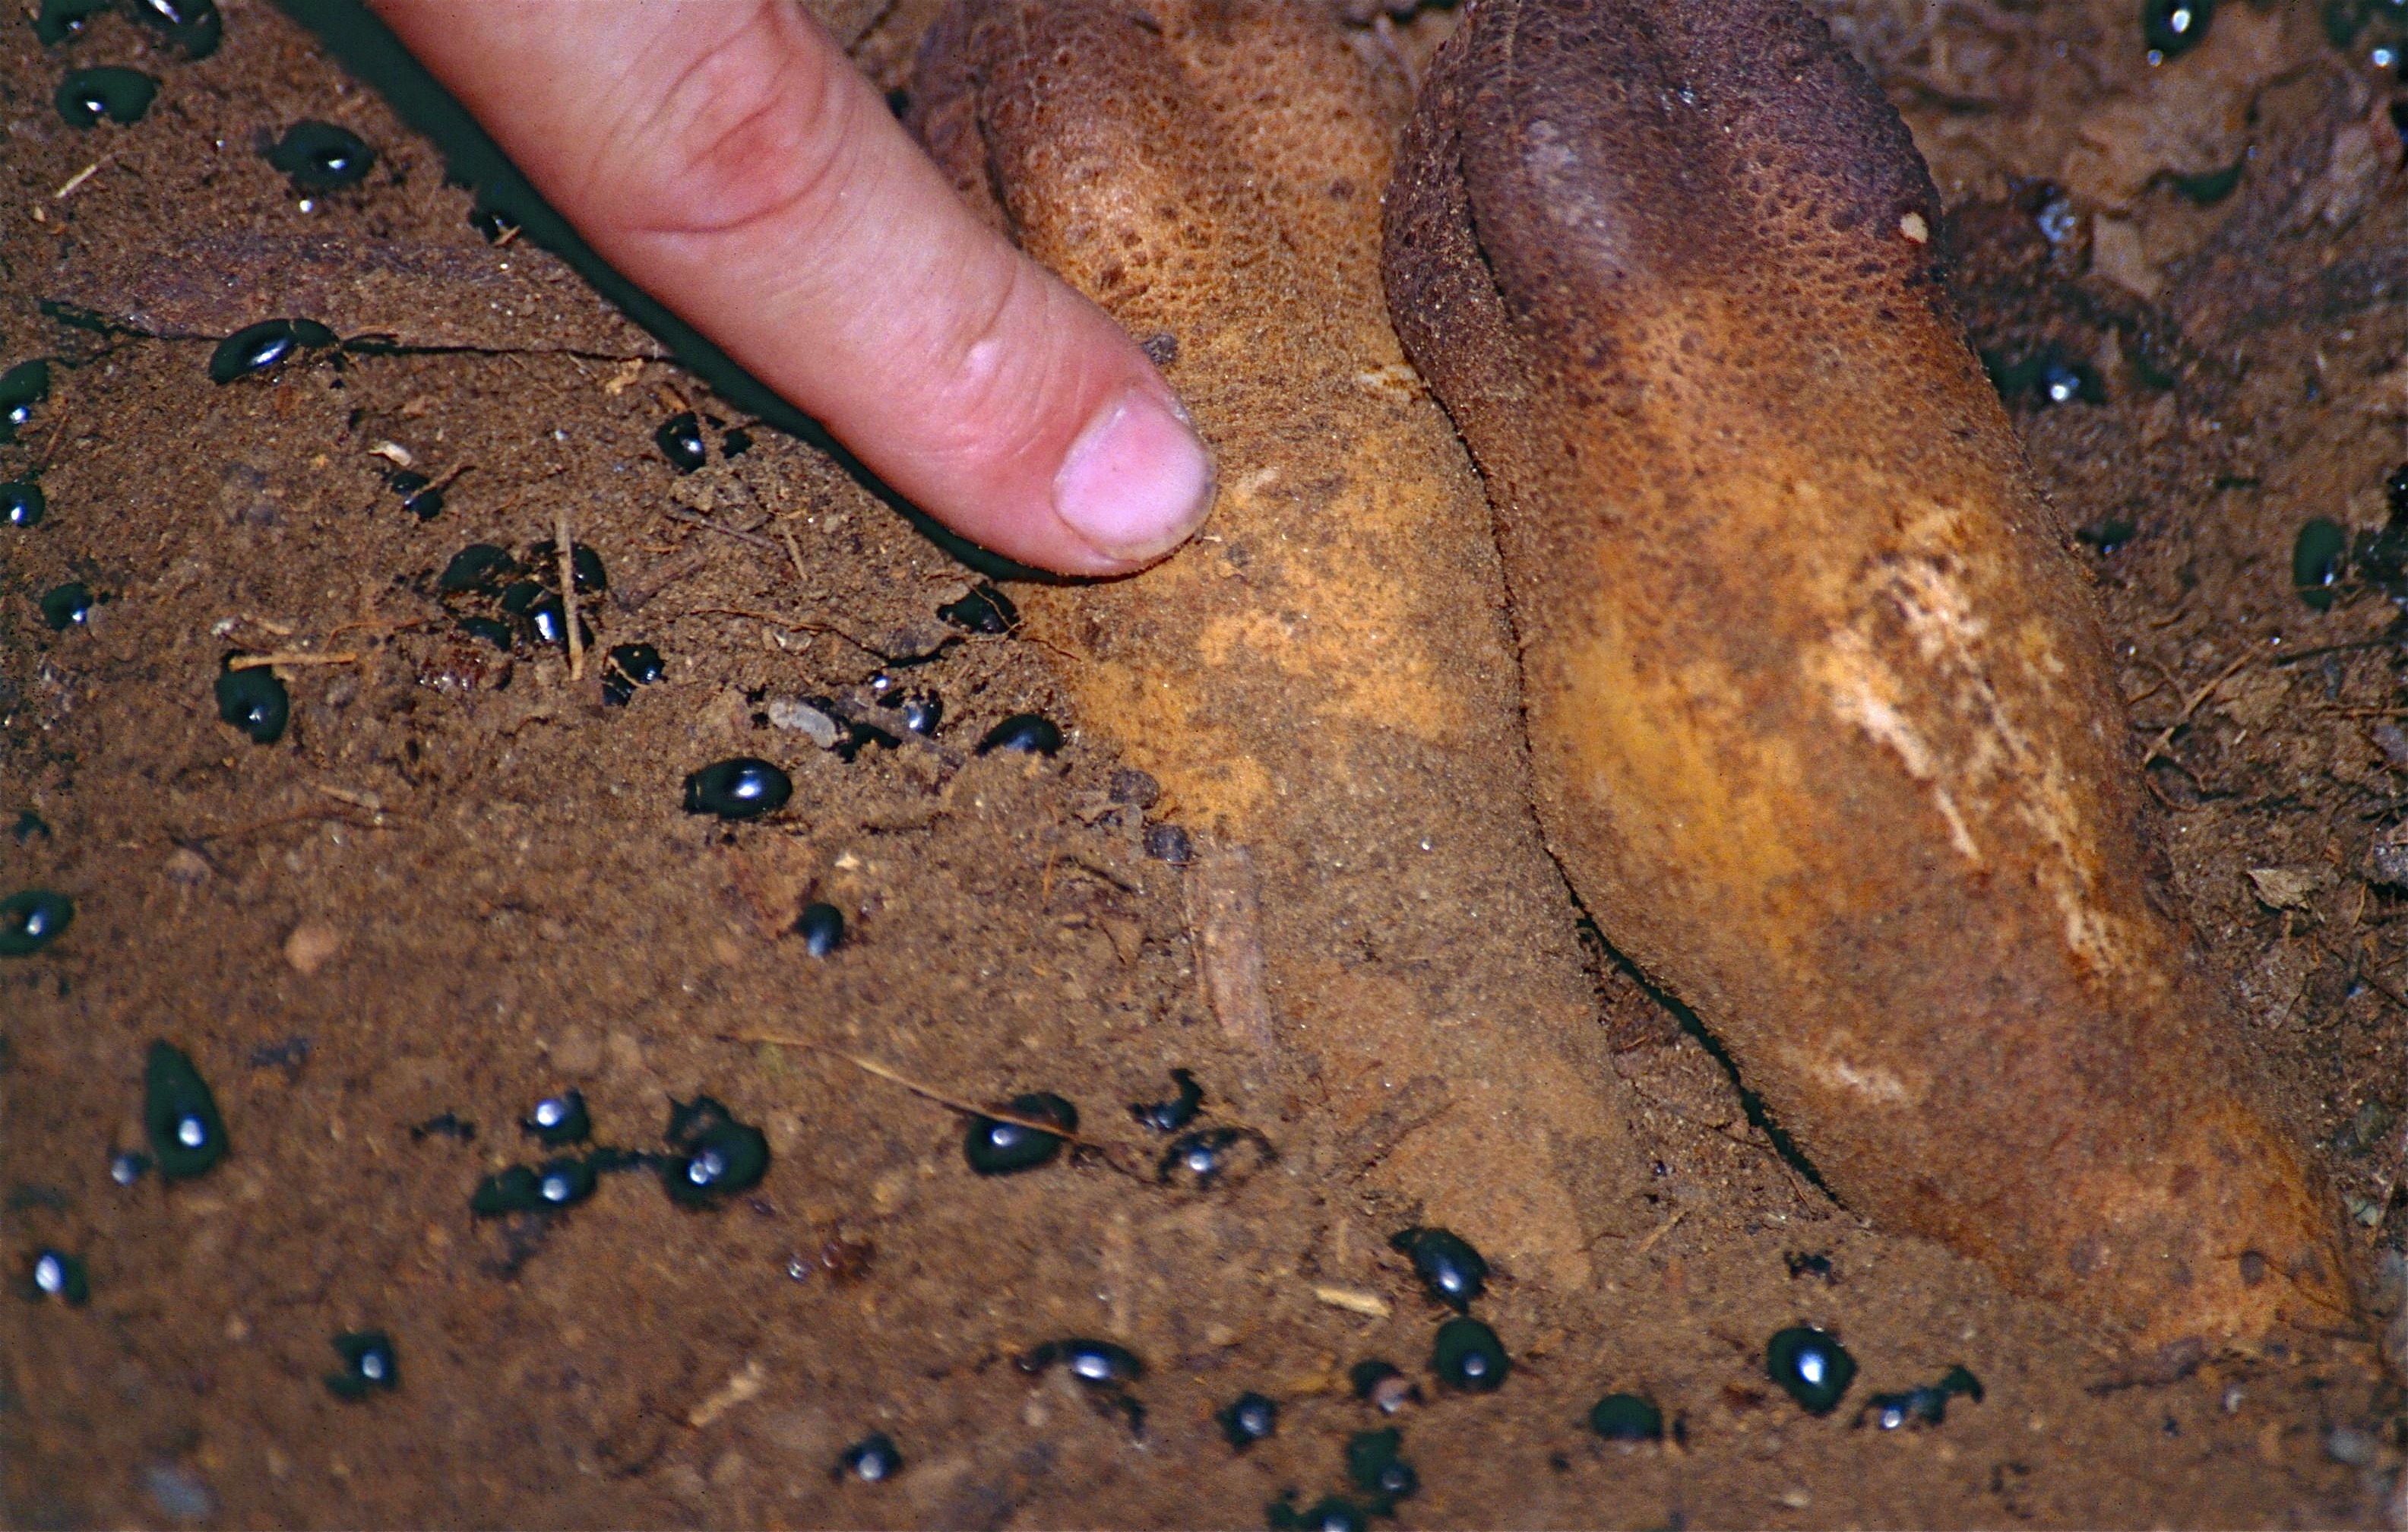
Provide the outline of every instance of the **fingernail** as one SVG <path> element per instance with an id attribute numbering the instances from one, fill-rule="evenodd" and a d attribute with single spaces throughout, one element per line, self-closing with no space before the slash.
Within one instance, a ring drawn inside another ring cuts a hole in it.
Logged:
<path id="1" fill-rule="evenodd" d="M 1100 553 L 1121 560 L 1144 561 L 1157 557 L 1182 542 L 1205 518 L 1212 497 L 1213 471 L 1209 454 L 1192 429 L 1160 398 L 1145 390 L 1132 388 L 1097 412 L 1071 447 L 1054 481 L 1054 506 L 1062 520 Z"/>

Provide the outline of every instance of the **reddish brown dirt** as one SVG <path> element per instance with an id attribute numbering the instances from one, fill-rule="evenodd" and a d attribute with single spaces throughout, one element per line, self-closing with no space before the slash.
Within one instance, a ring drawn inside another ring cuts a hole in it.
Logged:
<path id="1" fill-rule="evenodd" d="M 12 1279 L 47 1245 L 88 1259 L 88 1305 L 0 1299 L 0 1519 L 11 1525 L 1256 1525 L 1280 1491 L 1340 1492 L 1346 1437 L 1383 1423 L 1345 1391 L 1349 1365 L 1387 1357 L 1431 1396 L 1397 1419 L 1424 1485 L 1403 1525 L 2381 1525 L 2398 1513 L 2401 1397 L 2355 1348 L 2208 1363 L 2175 1380 L 2119 1379 L 2090 1337 L 1934 1248 L 1865 1227 L 1783 1165 L 1707 1051 L 1606 960 L 1597 1003 L 1648 1166 L 1580 1293 L 1506 1267 L 1482 1307 L 1516 1358 L 1498 1395 L 1439 1396 L 1426 1372 L 1434 1322 L 1310 1089 L 1229 1047 L 1197 989 L 1179 872 L 1152 856 L 1116 740 L 1079 728 L 1027 643 L 949 633 L 932 615 L 973 579 L 811 448 L 778 436 L 681 479 L 650 440 L 681 398 L 736 420 L 541 251 L 485 245 L 437 155 L 271 8 L 239 0 L 215 58 L 187 64 L 114 15 L 48 51 L 14 16 L 0 30 L 7 199 L 0 238 L 0 364 L 55 356 L 53 393 L 0 461 L 0 478 L 40 468 L 49 518 L 0 535 L 0 889 L 55 887 L 77 901 L 75 926 L 38 956 L 0 959 L 0 1250 Z M 2408 780 L 2402 649 L 2379 593 L 2312 611 L 2290 590 L 2291 538 L 2311 516 L 2375 529 L 2408 415 L 2408 198 L 2381 77 L 2322 38 L 2312 7 L 2221 7 L 2200 50 L 2151 71 L 2127 6 L 1844 3 L 1835 18 L 1906 112 L 1951 204 L 1975 338 L 2008 362 L 2057 348 L 2097 369 L 2105 401 L 2015 411 L 2068 526 L 2133 528 L 2095 566 L 2187 903 L 2234 979 L 2298 1132 L 2329 1147 L 2365 1254 L 2398 1243 L 2408 908 L 2366 861 Z M 708 1091 L 767 1131 L 775 1160 L 757 1191 L 716 1210 L 684 1211 L 635 1174 L 553 1219 L 472 1220 L 478 1178 L 536 1154 L 513 1124 L 544 1093 L 579 1086 L 605 1143 L 656 1148 L 672 1101 Z M 558 515 L 609 565 L 599 640 L 658 644 L 668 677 L 613 709 L 552 651 L 497 665 L 453 637 L 431 579 L 460 546 L 547 539 Z M 110 1153 L 138 1145 L 143 1050 L 156 1037 L 185 1047 L 217 1091 L 233 1152 L 202 1180 L 113 1185 Z M 1076 1100 L 1099 1151 L 1011 1180 L 969 1175 L 954 1114 L 837 1055 L 846 1052 L 975 1102 L 1046 1088 Z M 1278 1159 L 1235 1185 L 1166 1188 L 1125 1104 L 1166 1095 L 1173 1066 L 1203 1081 L 1210 1122 L 1259 1129 Z M 863 702 L 882 671 L 946 699 L 939 738 L 839 759 L 765 720 L 770 703 L 815 694 Z M 267 382 L 210 385 L 206 336 L 294 311 L 450 351 L 314 360 Z M 355 663 L 293 667 L 290 732 L 256 747 L 216 720 L 209 684 L 232 649 L 356 653 Z M 380 151 L 368 183 L 302 207 L 251 145 L 302 116 L 349 124 Z M 1063 1335 L 1108 1336 L 1144 1357 L 1145 1433 L 1011 1358 Z M 1864 1368 L 1839 1414 L 1808 1418 L 1763 1380 L 1765 1336 L 1798 1320 L 1834 1327 Z M 773 822 L 727 828 L 680 812 L 682 776 L 738 752 L 787 766 L 796 798 Z M 130 62 L 164 82 L 140 125 L 68 130 L 49 103 L 64 69 Z M 1965 1364 L 1986 1388 L 1930 1431 L 1851 1429 L 1856 1404 Z M 1607 1388 L 1645 1388 L 1683 1427 L 1676 1445 L 1606 1446 L 1580 1423 Z M 351 1404 L 323 1387 L 338 1331 L 389 1330 L 402 1386 Z M 898 84 L 926 4 L 838 16 L 881 83 Z M 380 478 L 381 441 L 458 479 L 438 519 L 419 523 Z M 1035 708 L 1071 731 L 1058 760 L 971 755 L 988 723 Z M 1285 1402 L 1279 1438 L 1234 1457 L 1210 1413 L 1249 1387 Z M 842 904 L 854 938 L 824 961 L 780 931 L 807 896 Z M 878 1429 L 908 1460 L 891 1484 L 837 1481 L 837 1453 Z M 86 629 L 51 633 L 35 602 L 76 578 L 108 596 Z M 2203 206 L 2169 182 L 2242 160 L 2238 189 Z M 62 299 L 122 325 L 106 336 L 44 317 Z M 447 1111 L 478 1126 L 470 1142 L 409 1130 Z M 1422 57 L 1443 13 L 1395 36 Z M 766 1031 L 814 1048 L 719 1040 Z"/>

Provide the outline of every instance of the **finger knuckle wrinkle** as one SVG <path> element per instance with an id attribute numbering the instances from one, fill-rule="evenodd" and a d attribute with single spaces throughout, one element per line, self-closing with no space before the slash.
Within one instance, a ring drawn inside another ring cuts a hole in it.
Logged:
<path id="1" fill-rule="evenodd" d="M 646 200 L 634 221 L 638 233 L 725 236 L 808 208 L 841 178 L 848 132 L 840 91 L 830 62 L 796 39 L 781 36 L 772 12 L 700 50 L 660 98 L 657 108 L 624 136 L 617 158 L 638 168 L 631 179 L 645 188 Z"/>

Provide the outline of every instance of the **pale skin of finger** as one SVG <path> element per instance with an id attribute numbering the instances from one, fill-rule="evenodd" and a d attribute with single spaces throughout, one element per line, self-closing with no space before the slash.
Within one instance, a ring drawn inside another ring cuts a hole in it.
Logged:
<path id="1" fill-rule="evenodd" d="M 375 12 L 468 108 L 541 193 L 608 262 L 698 328 L 764 382 L 815 417 L 887 483 L 973 542 L 1028 565 L 1080 576 L 1125 573 L 1163 555 L 1192 533 L 1211 501 L 1211 461 L 1145 354 L 1111 320 L 976 221 L 823 28 L 784 0 L 718 0 L 636 5 L 555 0 L 375 0 Z"/>

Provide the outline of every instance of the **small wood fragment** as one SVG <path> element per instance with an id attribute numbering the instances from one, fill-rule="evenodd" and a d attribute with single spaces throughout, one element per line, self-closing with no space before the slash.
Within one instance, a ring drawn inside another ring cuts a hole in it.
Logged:
<path id="1" fill-rule="evenodd" d="M 1270 1056 L 1278 1046 L 1264 980 L 1257 881 L 1251 854 L 1244 846 L 1199 844 L 1183 881 L 1186 918 L 1207 1001 L 1226 1035 L 1261 1056 Z"/>
<path id="2" fill-rule="evenodd" d="M 1312 1290 L 1316 1300 L 1324 1304 L 1375 1319 L 1386 1319 L 1392 1312 L 1392 1307 L 1380 1296 L 1367 1291 L 1328 1284 L 1315 1284 Z"/>
<path id="3" fill-rule="evenodd" d="M 706 1428 L 728 1410 L 760 1395 L 766 1385 L 767 1372 L 757 1359 L 748 1358 L 740 1368 L 731 1373 L 724 1384 L 688 1411 L 687 1424 L 695 1430 Z"/>

